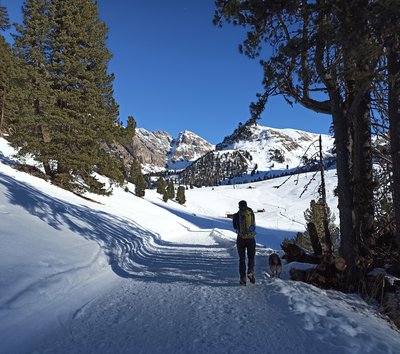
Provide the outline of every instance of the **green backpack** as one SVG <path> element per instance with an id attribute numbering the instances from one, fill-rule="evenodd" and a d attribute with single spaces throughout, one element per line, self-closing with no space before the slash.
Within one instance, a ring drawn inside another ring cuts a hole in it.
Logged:
<path id="1" fill-rule="evenodd" d="M 255 229 L 255 219 L 254 214 L 252 210 L 248 208 L 249 209 L 243 210 L 245 211 L 240 210 L 238 213 L 238 233 L 242 238 L 249 239 L 253 238 L 256 234 Z"/>

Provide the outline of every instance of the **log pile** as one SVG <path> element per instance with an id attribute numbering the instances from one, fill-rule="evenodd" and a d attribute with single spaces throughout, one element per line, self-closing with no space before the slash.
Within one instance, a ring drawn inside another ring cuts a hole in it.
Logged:
<path id="1" fill-rule="evenodd" d="M 287 263 L 296 262 L 300 262 L 307 263 L 316 264 L 320 263 L 321 258 L 317 256 L 312 255 L 308 253 L 303 249 L 297 245 L 293 243 L 287 243 L 283 245 L 282 244 L 282 248 L 285 253 L 284 259 L 285 258 L 287 262 Z"/>
<path id="2" fill-rule="evenodd" d="M 320 243 L 316 227 L 313 223 L 308 223 L 307 226 L 314 254 L 310 254 L 294 243 L 287 243 L 281 246 L 285 253 L 284 257 L 287 261 L 289 263 L 294 261 L 314 264 L 318 265 L 314 268 L 305 270 L 293 269 L 290 270 L 290 275 L 292 280 L 303 281 L 326 289 L 331 288 L 339 290 L 344 290 L 344 274 L 346 267 L 346 263 L 343 258 L 334 256 L 329 252 L 324 254 Z"/>
<path id="3" fill-rule="evenodd" d="M 326 255 L 320 258 L 319 257 L 319 262 L 315 268 L 305 270 L 293 269 L 290 270 L 290 275 L 292 280 L 301 281 L 312 284 L 321 288 L 327 289 L 331 289 L 344 290 L 345 286 L 345 275 L 346 263 L 343 258 Z"/>
<path id="4" fill-rule="evenodd" d="M 356 291 L 366 298 L 367 301 L 376 300 L 380 305 L 380 312 L 390 318 L 397 327 L 400 328 L 400 279 L 389 275 L 385 271 L 375 274 L 370 272 L 373 260 L 369 257 L 358 257 L 356 260 L 356 272 L 359 272 L 357 279 L 359 279 L 359 284 L 347 284 L 346 273 L 346 263 L 344 258 L 327 253 L 319 255 L 321 249 L 317 238 L 313 238 L 312 244 L 315 251 L 313 256 L 294 243 L 287 243 L 282 245 L 282 248 L 285 253 L 283 257 L 288 263 L 297 262 L 316 264 L 314 268 L 304 270 L 292 268 L 290 271 L 290 276 L 292 280 L 305 282 L 324 289 L 333 289 L 345 292 L 351 292 Z"/>

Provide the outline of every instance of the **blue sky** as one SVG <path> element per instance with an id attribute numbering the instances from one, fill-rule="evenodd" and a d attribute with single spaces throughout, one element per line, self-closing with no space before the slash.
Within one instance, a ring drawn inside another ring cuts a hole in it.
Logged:
<path id="1" fill-rule="evenodd" d="M 225 24 L 222 29 L 213 25 L 212 21 L 215 8 L 213 0 L 99 0 L 100 17 L 109 26 L 109 38 L 107 44 L 113 56 L 108 69 L 115 74 L 114 88 L 115 97 L 120 107 L 120 118 L 124 123 L 129 115 L 134 116 L 138 126 L 151 131 L 164 130 L 176 137 L 180 131 L 190 130 L 214 144 L 219 143 L 236 128 L 239 122 L 245 122 L 249 117 L 249 105 L 255 98 L 255 94 L 261 90 L 262 70 L 257 60 L 251 60 L 238 52 L 238 46 L 245 36 L 244 29 Z M 315 113 L 296 104 L 293 109 L 281 98 L 277 97 L 270 100 L 259 124 L 276 128 L 293 128 L 318 133 L 328 133 L 331 122 L 330 116 Z M 1 4 L 7 7 L 11 22 L 22 22 L 21 8 L 24 0 L 0 0 Z"/>

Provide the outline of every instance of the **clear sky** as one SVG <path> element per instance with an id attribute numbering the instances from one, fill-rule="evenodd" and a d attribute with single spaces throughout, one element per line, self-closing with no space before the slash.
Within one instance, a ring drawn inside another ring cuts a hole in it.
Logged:
<path id="1" fill-rule="evenodd" d="M 114 54 L 108 69 L 115 74 L 114 88 L 116 100 L 120 107 L 120 120 L 125 122 L 129 115 L 134 116 L 138 126 L 151 131 L 164 130 L 176 138 L 180 131 L 189 130 L 194 132 L 214 144 L 219 143 L 236 128 L 239 122 L 245 122 L 249 117 L 249 105 L 255 98 L 255 94 L 261 90 L 262 71 L 258 60 L 252 60 L 239 53 L 238 46 L 245 36 L 245 29 L 226 24 L 221 29 L 212 24 L 215 8 L 213 0 L 99 0 L 100 17 L 109 27 L 108 49 Z M 281 98 L 277 97 L 270 100 L 259 124 L 275 128 L 293 128 L 318 133 L 328 133 L 331 122 L 331 116 L 315 113 L 298 105 L 291 107 Z M 11 22 L 21 22 L 22 18 L 21 7 L 24 0 L 0 0 L 0 4 L 7 8 Z"/>

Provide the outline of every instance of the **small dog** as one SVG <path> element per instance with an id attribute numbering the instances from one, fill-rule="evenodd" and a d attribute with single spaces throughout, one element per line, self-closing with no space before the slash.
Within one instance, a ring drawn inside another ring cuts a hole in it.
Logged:
<path id="1" fill-rule="evenodd" d="M 281 259 L 277 253 L 272 253 L 269 257 L 269 262 L 270 272 L 273 277 L 278 276 L 276 277 L 280 277 L 280 276 L 282 269 Z"/>

